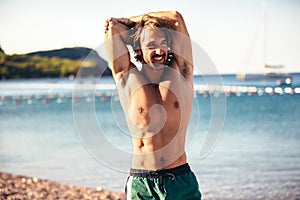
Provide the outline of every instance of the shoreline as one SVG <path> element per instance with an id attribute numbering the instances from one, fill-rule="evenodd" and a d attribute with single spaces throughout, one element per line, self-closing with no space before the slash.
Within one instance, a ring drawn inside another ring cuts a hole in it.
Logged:
<path id="1" fill-rule="evenodd" d="M 9 199 L 64 199 L 77 200 L 91 199 L 100 200 L 104 199 L 117 200 L 121 200 L 125 199 L 124 193 L 109 191 L 100 189 L 83 187 L 66 184 L 63 184 L 58 182 L 41 179 L 34 177 L 25 176 L 21 175 L 16 175 L 4 172 L 0 172 L 0 200 Z"/>

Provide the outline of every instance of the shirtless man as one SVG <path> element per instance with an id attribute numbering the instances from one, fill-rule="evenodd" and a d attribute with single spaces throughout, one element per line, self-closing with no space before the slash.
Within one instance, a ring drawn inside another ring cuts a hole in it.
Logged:
<path id="1" fill-rule="evenodd" d="M 185 139 L 192 108 L 192 104 L 194 96 L 193 83 L 193 70 L 191 42 L 183 19 L 180 13 L 173 11 L 165 11 L 161 12 L 153 12 L 142 15 L 126 18 L 111 18 L 106 21 L 105 28 L 105 43 L 110 67 L 117 85 L 120 101 L 126 117 L 126 121 L 132 137 L 133 151 L 131 168 L 126 187 L 126 195 L 128 199 L 201 199 L 201 195 L 197 181 L 187 162 L 185 150 Z M 142 67 L 138 67 L 131 59 L 132 53 L 137 61 L 141 63 Z M 134 52 L 129 52 L 127 45 L 133 46 Z"/>

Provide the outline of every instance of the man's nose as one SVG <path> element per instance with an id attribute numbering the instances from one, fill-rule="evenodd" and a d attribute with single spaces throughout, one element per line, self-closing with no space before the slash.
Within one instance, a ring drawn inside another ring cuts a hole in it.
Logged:
<path id="1" fill-rule="evenodd" d="M 156 54 L 160 55 L 162 53 L 162 49 L 160 48 L 156 48 L 155 51 Z"/>

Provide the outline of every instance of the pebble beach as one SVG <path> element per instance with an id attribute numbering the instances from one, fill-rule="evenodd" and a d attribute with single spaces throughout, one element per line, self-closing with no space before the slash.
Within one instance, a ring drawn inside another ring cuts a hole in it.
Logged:
<path id="1" fill-rule="evenodd" d="M 87 188 L 70 185 L 58 183 L 53 181 L 45 180 L 34 177 L 30 177 L 10 174 L 8 173 L 0 172 L 0 200 L 21 200 L 29 199 L 33 200 L 38 199 L 46 199 L 50 200 L 54 199 L 87 200 L 102 200 L 106 199 L 113 200 L 120 200 L 125 199 L 124 193 L 112 192 L 101 189 Z"/>

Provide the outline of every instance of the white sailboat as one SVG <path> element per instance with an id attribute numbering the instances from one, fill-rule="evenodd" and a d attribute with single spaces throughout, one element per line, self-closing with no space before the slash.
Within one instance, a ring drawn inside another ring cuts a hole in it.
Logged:
<path id="1" fill-rule="evenodd" d="M 263 0 L 262 9 L 262 20 L 257 32 L 254 37 L 250 47 L 248 50 L 243 66 L 241 69 L 240 73 L 237 74 L 237 79 L 240 81 L 248 81 L 246 80 L 253 81 L 253 80 L 260 81 L 258 80 L 265 81 L 275 81 L 277 85 L 289 85 L 292 83 L 292 79 L 290 75 L 285 71 L 284 65 L 273 65 L 267 64 L 267 58 L 268 54 L 267 45 L 267 4 L 266 0 Z M 259 65 L 261 70 L 263 71 L 258 74 L 251 74 L 247 72 L 249 68 Z M 259 44 L 259 50 L 255 49 L 255 44 Z"/>

